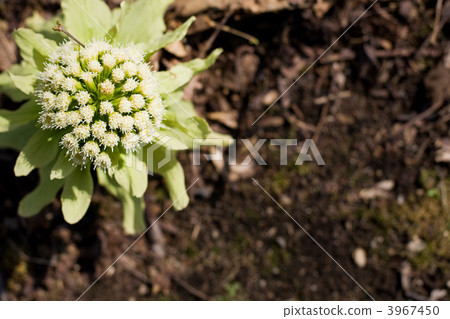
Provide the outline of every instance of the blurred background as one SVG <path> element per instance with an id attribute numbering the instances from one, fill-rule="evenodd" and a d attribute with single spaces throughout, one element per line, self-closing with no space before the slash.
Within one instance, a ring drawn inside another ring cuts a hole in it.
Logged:
<path id="1" fill-rule="evenodd" d="M 448 125 L 450 118 L 450 1 L 403 0 L 395 1 L 380 0 L 309 70 L 310 65 L 374 2 L 363 0 L 177 0 L 166 14 L 168 29 L 175 29 L 192 14 L 198 17 L 187 38 L 153 55 L 152 60 L 155 69 L 166 69 L 182 61 L 204 56 L 214 48 L 223 47 L 224 53 L 210 70 L 198 76 L 186 87 L 185 96 L 193 101 L 199 114 L 206 117 L 214 129 L 254 143 L 259 139 L 289 138 L 298 140 L 313 139 L 327 166 L 319 166 L 314 162 L 294 165 L 302 145 L 288 147 L 288 165 L 279 166 L 280 148 L 267 143 L 258 151 L 269 165 L 230 166 L 224 161 L 209 162 L 202 158 L 202 166 L 192 166 L 192 152 L 181 152 L 179 157 L 185 168 L 187 186 L 200 179 L 190 190 L 191 204 L 182 212 L 169 211 L 83 296 L 83 300 L 368 300 L 369 296 L 330 259 L 251 179 L 256 179 L 316 241 L 377 300 L 449 300 L 450 278 L 450 180 L 449 176 L 450 144 Z M 124 235 L 120 204 L 98 186 L 88 213 L 78 225 L 69 225 L 63 221 L 59 201 L 55 200 L 33 219 L 17 217 L 17 202 L 39 182 L 36 172 L 25 178 L 14 178 L 15 151 L 1 149 L 0 157 L 0 297 L 9 300 L 72 300 L 78 298 L 89 286 L 137 237 Z M 47 19 L 60 12 L 59 0 L 0 0 L 0 68 L 3 72 L 20 58 L 10 33 L 36 12 Z M 149 225 L 171 205 L 162 179 L 151 176 L 146 198 L 148 204 L 147 219 Z M 253 125 L 254 121 L 306 70 L 304 76 Z M 238 164 L 250 153 L 239 140 L 237 144 Z M 0 98 L 0 108 L 14 109 L 18 107 L 4 96 Z M 113 8 L 120 1 L 106 1 Z"/>

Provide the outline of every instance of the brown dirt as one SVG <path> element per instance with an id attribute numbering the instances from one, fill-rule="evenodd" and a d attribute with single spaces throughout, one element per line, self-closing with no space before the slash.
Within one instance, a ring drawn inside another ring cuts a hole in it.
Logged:
<path id="1" fill-rule="evenodd" d="M 416 0 L 380 1 L 357 23 L 252 127 L 253 122 L 279 94 L 289 87 L 369 5 L 372 1 L 276 1 L 280 7 L 269 13 L 270 6 L 255 8 L 255 1 L 245 1 L 229 9 L 225 6 L 202 6 L 197 13 L 199 20 L 182 46 L 164 52 L 155 59 L 161 68 L 202 55 L 209 48 L 206 44 L 224 16 L 229 15 L 226 26 L 258 38 L 260 45 L 253 46 L 245 39 L 226 32 L 220 32 L 211 47 L 224 47 L 224 53 L 210 70 L 197 77 L 185 93 L 192 97 L 199 113 L 209 118 L 213 128 L 239 139 L 277 138 L 314 139 L 327 166 L 319 166 L 312 162 L 294 165 L 300 148 L 291 147 L 286 167 L 278 164 L 279 148 L 265 144 L 260 153 L 269 165 L 239 169 L 203 161 L 200 167 L 191 166 L 192 156 L 189 152 L 179 154 L 186 170 L 188 186 L 199 176 L 199 181 L 190 192 L 192 203 L 182 212 L 168 211 L 134 247 L 122 258 L 83 296 L 84 300 L 187 300 L 206 299 L 229 300 L 365 300 L 369 298 L 250 178 L 255 178 L 376 300 L 401 300 L 439 298 L 446 300 L 450 282 L 449 219 L 449 172 L 447 163 L 435 161 L 449 152 L 448 143 L 450 56 L 449 28 L 445 24 L 432 44 L 428 38 L 434 30 L 435 1 Z M 15 152 L 0 150 L 0 272 L 8 300 L 75 300 L 137 237 L 122 234 L 120 205 L 101 188 L 97 188 L 89 212 L 79 224 L 70 226 L 63 221 L 57 199 L 32 219 L 17 218 L 17 203 L 38 182 L 36 173 L 26 178 L 15 178 L 13 172 Z M 5 39 L 0 34 L 0 40 L 8 50 L 15 50 L 10 41 L 10 32 L 36 9 L 49 16 L 58 9 L 57 1 L 10 1 L 0 6 L 0 16 Z M 162 179 L 152 177 L 146 198 L 149 205 L 148 224 L 154 221 L 170 204 Z M 184 9 L 176 5 L 167 15 L 168 26 L 174 27 L 183 19 Z M 367 264 L 359 269 L 351 255 L 360 246 L 367 254 Z M 238 152 L 241 160 L 249 153 L 239 141 Z M 394 188 L 383 188 L 379 181 L 394 182 Z M 1 107 L 15 107 L 3 96 Z M 448 6 L 442 12 L 442 22 L 450 16 Z"/>

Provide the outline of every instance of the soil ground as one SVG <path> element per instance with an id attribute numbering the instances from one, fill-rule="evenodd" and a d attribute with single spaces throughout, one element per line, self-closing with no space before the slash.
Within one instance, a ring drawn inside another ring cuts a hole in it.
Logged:
<path id="1" fill-rule="evenodd" d="M 218 46 L 225 50 L 215 65 L 186 88 L 186 96 L 192 98 L 199 113 L 207 118 L 213 128 L 237 139 L 238 163 L 250 153 L 239 139 L 248 139 L 254 144 L 259 139 L 289 138 L 298 140 L 313 139 L 326 164 L 321 167 L 314 162 L 295 163 L 302 145 L 289 147 L 287 165 L 279 165 L 280 148 L 267 143 L 259 150 L 268 165 L 230 166 L 202 160 L 202 166 L 191 166 L 192 154 L 188 152 L 178 154 L 186 170 L 187 185 L 201 178 L 190 191 L 191 205 L 181 213 L 170 210 L 83 296 L 82 300 L 367 300 L 371 298 L 339 267 L 345 269 L 375 300 L 449 300 L 450 278 L 449 162 L 450 79 L 449 4 L 447 0 L 440 11 L 435 1 L 415 0 L 379 1 L 309 69 L 311 65 L 373 1 L 340 0 L 241 1 L 230 7 L 228 1 L 196 1 L 198 6 L 185 8 L 180 0 L 166 15 L 170 29 L 176 26 L 191 13 L 199 18 L 185 42 L 155 55 L 154 66 L 164 69 L 178 62 L 201 56 Z M 22 219 L 17 216 L 18 201 L 37 184 L 37 173 L 25 178 L 15 178 L 13 171 L 16 152 L 0 150 L 0 285 L 2 296 L 10 300 L 76 300 L 138 237 L 123 234 L 120 204 L 100 188 L 96 188 L 90 210 L 79 224 L 70 226 L 63 221 L 59 201 L 55 201 L 34 218 Z M 10 35 L 35 10 L 47 17 L 59 12 L 58 0 L 0 2 L 1 70 L 19 58 Z M 146 196 L 149 207 L 147 218 L 149 225 L 171 205 L 162 180 L 152 176 Z M 256 124 L 252 125 L 262 112 L 304 72 L 300 80 L 285 93 Z M 17 107 L 3 96 L 0 107 Z M 257 182 L 284 208 L 286 213 L 259 187 Z M 222 20 L 226 29 L 214 35 Z M 249 43 L 249 36 L 257 38 L 260 44 Z"/>

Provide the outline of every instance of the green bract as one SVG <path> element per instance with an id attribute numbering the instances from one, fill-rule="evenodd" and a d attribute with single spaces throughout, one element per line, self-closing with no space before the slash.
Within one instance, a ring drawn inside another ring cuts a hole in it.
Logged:
<path id="1" fill-rule="evenodd" d="M 221 51 L 217 49 L 205 59 L 197 59 L 176 65 L 168 71 L 154 72 L 146 61 L 155 52 L 167 45 L 184 37 L 194 18 L 190 19 L 173 32 L 164 33 L 166 29 L 163 18 L 170 0 L 139 0 L 132 3 L 123 2 L 120 7 L 111 11 L 102 0 L 61 0 L 63 26 L 84 43 L 84 47 L 51 30 L 56 20 L 46 21 L 36 14 L 26 21 L 27 28 L 16 29 L 13 34 L 23 60 L 0 75 L 0 90 L 15 102 L 24 102 L 17 111 L 0 110 L 0 146 L 20 150 L 14 169 L 16 176 L 25 176 L 35 169 L 39 170 L 40 184 L 19 203 L 19 215 L 26 217 L 34 216 L 61 191 L 62 212 L 67 223 L 76 223 L 83 217 L 89 206 L 93 189 L 92 173 L 96 172 L 98 181 L 105 189 L 122 202 L 124 213 L 123 226 L 128 233 L 135 233 L 145 228 L 143 195 L 147 187 L 148 173 L 156 173 L 164 176 L 175 210 L 185 209 L 189 201 L 186 191 L 183 169 L 174 156 L 176 151 L 193 148 L 195 138 L 218 144 L 227 137 L 211 131 L 205 120 L 198 117 L 191 103 L 183 99 L 183 89 L 190 79 L 213 64 Z"/>

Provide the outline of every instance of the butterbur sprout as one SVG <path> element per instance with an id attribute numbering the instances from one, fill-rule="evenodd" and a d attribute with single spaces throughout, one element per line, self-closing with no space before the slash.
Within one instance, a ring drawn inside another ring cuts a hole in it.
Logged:
<path id="1" fill-rule="evenodd" d="M 156 133 L 161 126 L 165 111 L 164 104 L 159 102 L 161 98 L 156 86 L 152 86 L 143 93 L 135 91 L 141 82 L 153 82 L 150 67 L 144 60 L 144 54 L 134 47 L 119 47 L 104 41 L 94 41 L 82 47 L 74 42 L 63 42 L 45 65 L 44 71 L 38 73 L 37 90 L 37 101 L 42 109 L 38 120 L 43 130 L 63 130 L 67 131 L 61 138 L 60 144 L 65 151 L 68 160 L 84 169 L 87 163 L 93 163 L 95 168 L 106 170 L 111 168 L 115 145 L 127 152 L 133 152 L 152 141 L 156 135 L 147 136 L 140 133 L 149 131 Z M 111 75 L 117 70 L 124 70 L 120 82 Z M 83 161 L 74 160 L 80 153 L 83 157 Z M 140 77 L 136 77 L 138 68 L 142 70 Z M 63 78 L 54 75 L 63 73 Z"/>
<path id="2" fill-rule="evenodd" d="M 183 89 L 193 76 L 211 66 L 220 54 L 220 50 L 213 51 L 209 57 L 179 64 L 167 71 L 154 71 L 148 61 L 150 56 L 172 42 L 182 40 L 195 18 L 191 18 L 173 32 L 165 33 L 163 15 L 170 1 L 138 0 L 116 9 L 114 19 L 108 6 L 102 0 L 62 0 L 62 20 L 52 29 L 62 32 L 53 34 L 57 41 L 45 37 L 52 28 L 51 23 L 38 16 L 33 17 L 32 29 L 21 28 L 12 33 L 20 51 L 23 60 L 0 75 L 0 90 L 15 102 L 24 103 L 17 111 L 0 110 L 0 147 L 16 149 L 19 153 L 14 169 L 16 176 L 25 176 L 35 169 L 39 170 L 40 184 L 19 203 L 18 211 L 21 216 L 29 217 L 38 213 L 60 193 L 63 216 L 68 223 L 76 223 L 84 216 L 89 207 L 93 190 L 93 172 L 97 175 L 98 183 L 123 203 L 123 225 L 126 232 L 135 233 L 145 229 L 143 194 L 147 191 L 148 173 L 162 174 L 175 210 L 181 210 L 188 205 L 183 169 L 174 156 L 175 151 L 192 148 L 195 140 L 203 140 L 210 145 L 220 144 L 229 137 L 211 131 L 205 120 L 197 116 L 191 103 L 183 99 Z M 151 20 L 141 18 L 148 16 L 155 17 L 156 12 L 159 17 Z"/>

